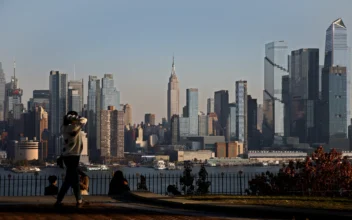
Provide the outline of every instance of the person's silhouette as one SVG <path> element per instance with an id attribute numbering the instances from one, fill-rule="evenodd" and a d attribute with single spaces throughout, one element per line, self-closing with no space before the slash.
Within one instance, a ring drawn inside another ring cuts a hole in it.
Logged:
<path id="1" fill-rule="evenodd" d="M 45 190 L 44 195 L 57 195 L 58 193 L 57 181 L 57 177 L 55 176 L 49 176 L 48 179 L 50 185 L 46 187 L 45 186 Z"/>
<path id="2" fill-rule="evenodd" d="M 119 170 L 115 172 L 113 177 L 110 183 L 109 187 L 109 191 L 108 195 L 122 195 L 122 194 L 127 192 L 130 191 L 130 187 L 128 186 L 128 182 L 124 177 L 122 171 Z"/>

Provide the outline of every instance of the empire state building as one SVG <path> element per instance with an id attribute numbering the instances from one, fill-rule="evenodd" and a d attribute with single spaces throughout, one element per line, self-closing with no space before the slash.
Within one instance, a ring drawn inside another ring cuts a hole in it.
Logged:
<path id="1" fill-rule="evenodd" d="M 172 116 L 175 115 L 179 115 L 179 103 L 180 105 L 179 98 L 179 93 L 180 95 L 179 88 L 179 83 L 178 79 L 176 75 L 175 68 L 174 60 L 173 58 L 172 69 L 171 74 L 169 78 L 167 96 L 167 114 L 168 122 L 170 122 Z"/>

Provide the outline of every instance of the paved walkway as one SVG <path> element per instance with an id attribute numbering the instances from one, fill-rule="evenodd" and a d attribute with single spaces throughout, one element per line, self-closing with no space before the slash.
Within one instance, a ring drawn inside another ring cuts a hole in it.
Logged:
<path id="1" fill-rule="evenodd" d="M 53 205 L 55 198 L 51 196 L 40 196 L 36 197 L 0 197 L 0 219 L 49 219 L 96 219 L 103 220 L 107 219 L 132 220 L 150 220 L 154 219 L 171 220 L 185 219 L 189 220 L 202 219 L 206 220 L 225 219 L 231 219 L 240 220 L 244 218 L 225 217 L 223 214 L 209 213 L 202 211 L 194 211 L 161 207 L 148 204 L 144 204 L 115 200 L 105 196 L 85 196 L 84 198 L 89 204 L 80 209 L 75 209 L 75 200 L 73 196 L 67 196 L 64 200 L 64 207 L 59 210 L 54 208 Z"/>

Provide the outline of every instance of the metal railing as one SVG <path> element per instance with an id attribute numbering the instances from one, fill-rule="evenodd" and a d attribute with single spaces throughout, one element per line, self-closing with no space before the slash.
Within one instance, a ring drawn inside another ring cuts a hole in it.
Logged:
<path id="1" fill-rule="evenodd" d="M 48 177 L 51 175 L 25 174 L 13 174 L 0 176 L 0 196 L 39 196 L 44 195 L 45 187 L 49 185 Z M 245 194 L 245 191 L 248 187 L 248 181 L 254 177 L 256 173 L 221 173 L 217 174 L 209 174 L 206 180 L 211 182 L 209 189 L 209 194 L 218 194 L 241 195 Z M 170 185 L 174 185 L 178 187 L 178 190 L 182 192 L 182 187 L 180 184 L 180 178 L 183 174 L 167 174 L 162 173 L 158 174 L 129 174 L 125 175 L 131 190 L 138 190 L 138 185 L 141 181 L 141 175 L 145 176 L 147 189 L 151 192 L 164 195 L 167 194 L 167 187 Z M 112 176 L 108 174 L 89 174 L 89 195 L 107 195 L 109 190 L 109 184 L 112 178 Z M 62 184 L 64 176 L 57 176 L 57 185 L 59 189 Z M 195 174 L 193 184 L 196 190 L 196 182 L 199 176 Z M 68 194 L 72 193 L 70 189 Z"/>

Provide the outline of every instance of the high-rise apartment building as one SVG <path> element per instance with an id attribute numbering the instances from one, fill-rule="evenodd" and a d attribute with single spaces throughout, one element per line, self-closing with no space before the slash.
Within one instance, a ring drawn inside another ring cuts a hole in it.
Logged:
<path id="1" fill-rule="evenodd" d="M 219 135 L 225 135 L 225 131 L 227 123 L 228 114 L 229 108 L 228 109 L 229 99 L 229 95 L 227 90 L 219 90 L 221 91 L 216 91 L 214 94 L 214 111 L 216 114 L 218 118 L 219 122 L 217 128 L 219 132 Z"/>
<path id="2" fill-rule="evenodd" d="M 214 98 L 208 98 L 207 101 L 207 114 L 212 113 L 210 112 L 214 112 Z"/>
<path id="3" fill-rule="evenodd" d="M 145 117 L 144 121 L 147 126 L 148 124 L 153 126 L 154 124 L 155 126 L 155 114 L 147 113 L 146 115 L 145 113 Z"/>
<path id="4" fill-rule="evenodd" d="M 101 134 L 99 136 L 100 156 L 102 160 L 112 157 L 119 158 L 124 158 L 124 115 L 123 111 L 116 110 L 114 106 L 109 106 L 107 110 L 100 110 L 100 130 L 97 131 Z"/>
<path id="5" fill-rule="evenodd" d="M 257 145 L 258 141 L 256 141 L 258 138 L 256 134 L 257 134 L 257 111 L 258 107 L 257 103 L 257 99 L 253 99 L 250 94 L 247 97 L 247 129 L 248 149 L 250 150 L 259 146 L 257 146 L 254 145 Z"/>
<path id="6" fill-rule="evenodd" d="M 274 136 L 284 136 L 284 105 L 282 99 L 282 76 L 287 75 L 288 73 L 288 44 L 284 41 L 275 41 L 265 45 L 264 72 L 263 112 L 263 133 L 264 137 L 269 145 L 273 144 Z"/>
<path id="7" fill-rule="evenodd" d="M 133 124 L 132 119 L 132 108 L 130 104 L 125 104 L 123 108 L 124 114 L 125 120 L 124 118 L 125 125 L 131 125 Z"/>
<path id="8" fill-rule="evenodd" d="M 247 126 L 247 119 L 248 121 L 247 110 L 248 107 L 247 102 L 247 81 L 239 80 L 241 81 L 236 81 L 236 102 L 237 106 L 236 113 L 237 118 L 236 119 L 236 133 L 237 139 L 238 141 L 243 143 L 243 146 L 246 153 L 248 149 L 247 143 L 248 145 L 247 134 L 248 129 Z"/>
<path id="9" fill-rule="evenodd" d="M 350 71 L 351 67 L 351 61 L 349 57 L 348 42 L 347 33 L 347 29 L 344 23 L 340 17 L 339 19 L 333 21 L 326 31 L 325 54 L 324 64 L 324 68 L 337 67 L 337 66 L 346 68 L 346 102 L 347 100 L 346 107 L 346 118 L 351 118 L 351 108 L 352 110 L 351 103 L 351 75 Z M 347 131 L 347 120 L 345 124 Z M 329 72 L 329 70 L 325 70 L 325 72 Z M 323 84 L 322 87 L 323 90 Z"/>
<path id="10" fill-rule="evenodd" d="M 313 49 L 309 48 L 307 49 L 303 49 L 292 51 L 291 56 L 290 81 L 290 106 L 289 108 L 291 112 L 290 119 L 290 136 L 299 137 L 300 143 L 311 143 L 318 142 L 318 129 L 317 125 L 319 120 L 318 115 L 321 110 L 318 110 L 319 96 L 319 49 Z"/>
<path id="11" fill-rule="evenodd" d="M 167 118 L 169 123 L 170 121 L 172 116 L 175 115 L 179 115 L 180 107 L 179 94 L 180 96 L 179 87 L 179 82 L 176 73 L 175 68 L 175 64 L 173 59 L 171 74 L 169 78 L 167 94 Z"/>
<path id="12" fill-rule="evenodd" d="M 81 109 L 78 111 L 76 111 L 80 114 L 82 114 L 82 110 L 84 105 L 84 81 L 83 79 L 81 80 L 70 80 L 68 83 L 68 87 L 74 89 L 72 90 L 77 90 L 78 94 L 80 98 L 80 102 L 79 105 Z"/>
<path id="13" fill-rule="evenodd" d="M 189 134 L 192 136 L 197 136 L 198 134 L 198 108 L 198 89 L 196 88 L 190 88 L 186 90 L 186 99 L 187 107 L 189 122 L 190 129 L 189 130 Z"/>
<path id="14" fill-rule="evenodd" d="M 5 102 L 6 88 L 5 90 L 6 85 L 6 81 L 5 74 L 2 68 L 2 64 L 0 61 L 0 121 L 5 121 Z"/>
<path id="15" fill-rule="evenodd" d="M 114 83 L 113 75 L 111 74 L 104 74 L 104 76 L 102 79 L 101 98 L 101 109 L 103 110 L 107 110 L 108 108 L 108 106 L 114 106 L 118 111 L 120 108 L 120 93 L 115 86 Z"/>

